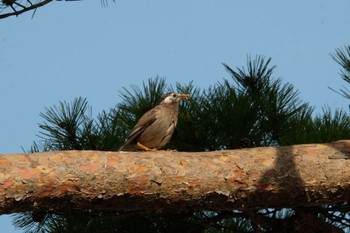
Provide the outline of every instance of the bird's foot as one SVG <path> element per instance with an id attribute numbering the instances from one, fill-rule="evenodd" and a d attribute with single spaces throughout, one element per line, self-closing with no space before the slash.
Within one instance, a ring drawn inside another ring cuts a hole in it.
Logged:
<path id="1" fill-rule="evenodd" d="M 146 146 L 138 142 L 137 141 L 137 145 L 136 146 L 140 149 L 141 149 L 145 151 L 156 151 L 156 149 L 153 149 L 149 148 Z"/>
<path id="2" fill-rule="evenodd" d="M 179 152 L 175 149 L 168 149 L 165 151 L 170 152 Z"/>

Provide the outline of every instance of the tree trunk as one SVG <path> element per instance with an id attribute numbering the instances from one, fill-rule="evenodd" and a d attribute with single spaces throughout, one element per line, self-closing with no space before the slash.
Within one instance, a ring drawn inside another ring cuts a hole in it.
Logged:
<path id="1" fill-rule="evenodd" d="M 166 211 L 173 212 L 207 210 L 256 209 L 270 207 L 283 207 L 314 206 L 350 200 L 350 141 L 340 141 L 328 144 L 315 144 L 280 147 L 269 147 L 194 153 L 162 151 L 148 152 L 130 152 L 126 153 L 95 151 L 59 151 L 28 154 L 0 154 L 0 214 L 39 210 L 54 211 L 67 211 L 73 209 L 85 209 L 127 211 Z"/>

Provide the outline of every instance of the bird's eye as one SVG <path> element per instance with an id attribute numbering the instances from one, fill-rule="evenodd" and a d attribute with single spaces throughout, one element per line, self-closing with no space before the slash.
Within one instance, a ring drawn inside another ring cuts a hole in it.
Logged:
<path id="1" fill-rule="evenodd" d="M 176 97 L 178 95 L 175 93 L 174 92 L 173 97 Z"/>

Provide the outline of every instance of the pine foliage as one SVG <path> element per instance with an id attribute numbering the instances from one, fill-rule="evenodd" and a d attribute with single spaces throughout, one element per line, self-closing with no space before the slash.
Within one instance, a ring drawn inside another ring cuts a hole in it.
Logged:
<path id="1" fill-rule="evenodd" d="M 147 111 L 156 105 L 161 97 L 167 92 L 174 91 L 191 94 L 190 101 L 183 101 L 180 106 L 178 125 L 172 139 L 165 149 L 169 148 L 181 151 L 207 151 L 262 146 L 279 146 L 306 143 L 328 142 L 336 140 L 349 138 L 350 132 L 349 115 L 340 109 L 333 112 L 329 107 L 325 107 L 322 113 L 315 114 L 312 106 L 300 99 L 298 91 L 290 84 L 272 76 L 276 66 L 271 66 L 271 60 L 258 55 L 254 58 L 248 57 L 246 67 L 232 68 L 228 64 L 223 64 L 230 77 L 205 89 L 198 88 L 191 82 L 184 85 L 177 83 L 175 87 L 166 84 L 166 79 L 158 77 L 143 83 L 142 88 L 133 85 L 120 91 L 122 102 L 108 111 L 103 111 L 94 120 L 86 98 L 77 98 L 70 103 L 61 102 L 56 106 L 48 108 L 40 115 L 45 122 L 39 124 L 40 130 L 40 140 L 32 145 L 31 152 L 47 150 L 117 150 L 139 118 Z M 150 232 L 287 232 L 288 219 L 297 224 L 299 213 L 303 211 L 325 222 L 329 222 L 340 228 L 349 228 L 349 204 L 343 203 L 337 206 L 326 206 L 318 208 L 293 210 L 289 209 L 278 210 L 268 209 L 245 212 L 238 211 L 220 212 L 207 211 L 191 213 L 173 214 L 151 213 L 126 213 L 96 212 L 92 210 L 81 210 L 81 213 L 64 213 L 38 212 L 16 215 L 14 222 L 16 226 L 27 232 Z M 345 81 L 350 82 L 350 47 L 344 50 L 338 50 L 334 58 L 344 69 L 342 76 Z M 350 98 L 347 92 L 341 92 L 345 97 Z M 339 216 L 343 217 L 337 222 Z"/>
<path id="2" fill-rule="evenodd" d="M 350 82 L 350 45 L 340 48 L 336 49 L 335 53 L 331 54 L 332 58 L 342 67 L 341 74 L 342 79 L 349 84 Z M 342 95 L 344 97 L 348 99 L 350 99 L 350 91 L 348 88 L 344 87 L 338 93 Z"/>

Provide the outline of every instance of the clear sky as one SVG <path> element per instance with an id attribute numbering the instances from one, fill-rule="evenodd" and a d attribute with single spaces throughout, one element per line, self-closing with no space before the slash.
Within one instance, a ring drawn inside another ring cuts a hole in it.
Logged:
<path id="1" fill-rule="evenodd" d="M 170 85 L 179 82 L 183 84 L 193 80 L 195 85 L 205 88 L 229 77 L 221 63 L 225 63 L 233 68 L 245 66 L 247 55 L 262 55 L 272 58 L 272 64 L 277 66 L 274 76 L 292 84 L 300 91 L 301 98 L 316 107 L 316 112 L 321 112 L 324 105 L 347 109 L 348 101 L 327 88 L 338 89 L 347 84 L 340 79 L 340 66 L 333 61 L 330 55 L 337 48 L 350 44 L 350 0 L 331 1 L 327 0 L 261 1 L 233 1 L 183 0 L 173 1 L 155 0 L 143 1 L 117 0 L 115 4 L 109 1 L 109 8 L 102 8 L 99 0 L 87 0 L 74 2 L 54 2 L 37 10 L 33 20 L 31 13 L 0 20 L 0 104 L 2 113 L 0 117 L 0 153 L 21 153 L 23 148 L 28 150 L 39 131 L 37 124 L 43 120 L 38 116 L 46 108 L 65 100 L 70 102 L 75 97 L 87 97 L 95 115 L 116 105 L 120 100 L 118 91 L 133 84 L 140 85 L 149 78 L 158 76 L 165 77 Z M 0 216 L 1 233 L 16 233 L 8 216 Z"/>

